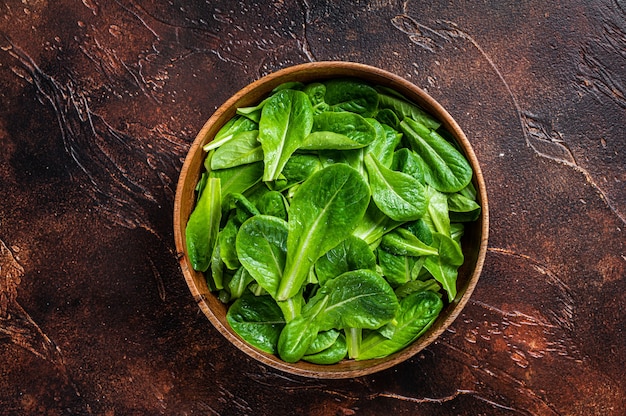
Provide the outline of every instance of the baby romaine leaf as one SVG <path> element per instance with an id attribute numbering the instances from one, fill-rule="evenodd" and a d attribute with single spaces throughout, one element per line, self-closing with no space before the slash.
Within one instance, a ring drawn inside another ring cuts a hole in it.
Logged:
<path id="1" fill-rule="evenodd" d="M 351 270 L 366 269 L 375 270 L 376 264 L 376 258 L 373 252 L 367 243 L 359 238 L 351 235 L 320 257 L 315 264 L 315 271 L 320 285 L 324 285 L 326 281 L 346 272 Z"/>
<path id="2" fill-rule="evenodd" d="M 460 191 L 459 192 L 460 194 L 469 199 L 476 201 L 477 195 L 477 191 L 473 183 L 471 181 L 467 186 Z"/>
<path id="3" fill-rule="evenodd" d="M 470 182 L 472 175 L 472 170 L 466 158 L 449 142 L 436 132 L 424 125 L 409 118 L 405 118 L 400 124 L 401 129 L 408 140 L 412 149 L 423 159 L 425 168 L 425 181 L 434 188 L 442 192 L 456 192 L 466 187 Z"/>
<path id="4" fill-rule="evenodd" d="M 346 112 L 325 112 L 313 117 L 313 123 L 311 132 L 304 140 L 300 147 L 303 150 L 345 150 L 362 148 L 373 142 L 376 137 L 376 132 L 373 126 L 364 118 L 357 114 Z"/>
<path id="5" fill-rule="evenodd" d="M 259 122 L 261 115 L 261 111 L 267 99 L 261 101 L 258 105 L 254 106 L 246 107 L 241 107 L 237 108 L 236 113 L 241 116 L 245 117 L 257 123 Z"/>
<path id="6" fill-rule="evenodd" d="M 207 178 L 206 182 L 196 205 L 190 216 L 185 230 L 188 255 L 193 269 L 203 272 L 207 270 L 210 264 L 213 251 L 217 239 L 221 218 L 221 191 L 220 180 L 215 178 Z"/>
<path id="7" fill-rule="evenodd" d="M 424 268 L 428 270 L 437 281 L 441 284 L 448 295 L 448 299 L 451 303 L 456 296 L 456 283 L 458 272 L 458 267 L 463 264 L 464 257 L 459 244 L 446 235 L 439 233 L 433 233 L 433 245 L 438 251 L 438 256 L 428 256 L 424 263 Z"/>
<path id="8" fill-rule="evenodd" d="M 397 287 L 408 282 L 412 279 L 416 278 L 424 262 L 424 257 L 419 257 L 404 255 L 396 255 L 382 249 L 377 250 L 378 258 L 378 263 L 382 271 L 383 275 L 393 287 Z"/>
<path id="9" fill-rule="evenodd" d="M 398 117 L 394 111 L 388 108 L 382 108 L 376 113 L 375 117 L 379 122 L 388 126 L 392 129 L 397 130 L 400 121 Z"/>
<path id="10" fill-rule="evenodd" d="M 253 280 L 254 280 L 245 267 L 241 266 L 237 270 L 228 283 L 228 289 L 230 293 L 230 299 L 232 300 L 240 298 L 244 294 L 246 289 Z"/>
<path id="11" fill-rule="evenodd" d="M 286 89 L 278 92 L 267 100 L 262 109 L 261 118 L 259 122 L 259 134 L 258 139 L 262 146 L 265 164 L 263 180 L 268 181 L 277 180 L 285 164 L 294 151 L 299 148 L 306 136 L 310 133 L 313 122 L 313 112 L 311 104 L 306 94 L 300 91 Z"/>
<path id="12" fill-rule="evenodd" d="M 263 152 L 260 144 L 257 139 L 258 135 L 258 130 L 254 130 L 238 133 L 229 141 L 216 149 L 211 160 L 211 169 L 223 169 L 259 161 L 263 160 Z"/>
<path id="13" fill-rule="evenodd" d="M 335 329 L 331 329 L 327 331 L 322 331 L 318 333 L 315 339 L 304 354 L 308 355 L 316 354 L 332 346 L 335 342 L 341 333 Z"/>
<path id="14" fill-rule="evenodd" d="M 376 132 L 376 137 L 373 142 L 368 145 L 364 150 L 365 153 L 369 153 L 386 167 L 390 167 L 392 164 L 394 156 L 394 152 L 401 140 L 402 135 L 388 126 L 382 124 L 373 118 L 368 118 L 367 120 L 374 128 Z"/>
<path id="15" fill-rule="evenodd" d="M 392 324 L 389 324 L 390 328 L 385 328 L 386 331 L 390 332 L 390 338 L 383 335 L 379 332 L 373 331 L 366 337 L 362 340 L 357 360 L 363 360 L 382 357 L 396 352 L 404 348 L 410 344 L 427 330 L 432 324 L 439 314 L 443 307 L 443 303 L 439 296 L 435 293 L 430 291 L 422 291 L 410 295 L 404 298 L 400 302 L 400 309 Z"/>
<path id="16" fill-rule="evenodd" d="M 288 362 L 300 361 L 316 338 L 319 331 L 326 331 L 331 329 L 360 328 L 376 329 L 393 319 L 398 308 L 398 301 L 392 288 L 378 273 L 370 270 L 357 270 L 345 273 L 326 282 L 302 309 L 301 315 L 287 323 L 280 335 L 278 343 L 278 351 L 281 358 Z"/>
<path id="17" fill-rule="evenodd" d="M 277 345 L 280 334 L 285 324 L 281 310 L 271 296 L 267 295 L 257 296 L 248 291 L 242 297 L 238 299 L 229 307 L 226 318 L 232 329 L 242 338 L 250 344 L 266 352 L 273 354 L 277 352 Z"/>
<path id="18" fill-rule="evenodd" d="M 363 219 L 353 232 L 353 235 L 362 239 L 370 246 L 377 246 L 380 240 L 385 233 L 391 231 L 402 223 L 391 219 L 382 212 L 376 205 L 374 201 L 370 201 Z"/>
<path id="19" fill-rule="evenodd" d="M 429 128 L 436 129 L 441 125 L 439 121 L 420 107 L 410 102 L 398 94 L 390 94 L 388 90 L 383 91 L 383 90 L 379 88 L 379 107 L 382 109 L 390 109 L 395 113 L 399 120 L 402 120 L 408 117 L 423 124 Z"/>
<path id="20" fill-rule="evenodd" d="M 371 117 L 377 111 L 379 98 L 376 90 L 367 84 L 361 81 L 353 79 L 332 79 L 325 82 L 326 90 L 324 97 L 324 101 L 329 105 L 329 111 L 347 111 L 362 115 L 364 117 Z"/>
<path id="21" fill-rule="evenodd" d="M 365 164 L 367 171 L 372 194 L 372 198 L 380 210 L 392 219 L 398 221 L 407 221 L 419 219 L 424 213 L 426 208 L 426 201 L 424 193 L 424 186 L 417 180 L 411 176 L 401 172 L 391 170 L 382 165 L 378 160 L 368 153 L 365 157 Z"/>
<path id="22" fill-rule="evenodd" d="M 229 193 L 222 201 L 222 208 L 224 212 L 229 211 L 233 214 L 229 220 L 233 220 L 237 222 L 237 225 L 240 225 L 248 219 L 260 213 L 253 203 L 241 193 Z"/>
<path id="23" fill-rule="evenodd" d="M 481 209 L 480 205 L 473 199 L 471 199 L 460 193 L 454 193 L 452 194 L 448 194 L 448 205 L 450 220 L 460 222 L 469 222 L 474 221 L 479 217 Z"/>
<path id="24" fill-rule="evenodd" d="M 209 177 L 208 172 L 203 172 L 195 188 L 196 196 L 196 205 L 206 184 L 208 177 Z"/>
<path id="25" fill-rule="evenodd" d="M 260 197 L 256 204 L 261 214 L 274 216 L 282 219 L 286 221 L 287 219 L 287 203 L 282 193 L 275 191 L 268 191 Z"/>
<path id="26" fill-rule="evenodd" d="M 347 344 L 345 336 L 339 332 L 339 335 L 331 346 L 317 353 L 304 355 L 301 359 L 316 364 L 322 364 L 327 365 L 336 363 L 342 360 L 346 356 L 347 350 Z"/>
<path id="27" fill-rule="evenodd" d="M 236 113 L 241 116 L 245 117 L 257 123 L 260 121 L 261 113 L 263 107 L 269 98 L 268 97 L 255 106 L 243 107 L 237 108 Z M 281 84 L 272 90 L 270 94 L 270 97 L 279 91 L 286 89 L 300 90 L 305 86 L 300 82 L 286 82 Z"/>
<path id="28" fill-rule="evenodd" d="M 211 291 L 222 290 L 224 287 L 225 265 L 222 259 L 220 251 L 220 244 L 214 244 L 214 246 L 210 260 L 210 273 L 207 273 L 206 276 L 207 285 Z"/>
<path id="29" fill-rule="evenodd" d="M 400 300 L 416 292 L 429 291 L 439 294 L 441 286 L 436 280 L 431 278 L 426 280 L 413 280 L 406 283 L 402 285 L 395 289 L 395 293 Z"/>
<path id="30" fill-rule="evenodd" d="M 450 218 L 448 208 L 448 199 L 446 195 L 432 188 L 427 187 L 428 202 L 427 209 L 427 213 L 433 226 L 434 226 L 434 231 L 450 236 Z"/>
<path id="31" fill-rule="evenodd" d="M 324 102 L 324 97 L 326 92 L 326 88 L 324 84 L 319 82 L 308 83 L 302 90 L 308 96 L 311 102 L 314 107 Z"/>
<path id="32" fill-rule="evenodd" d="M 221 181 L 221 194 L 223 199 L 226 199 L 227 195 L 234 193 L 243 193 L 260 181 L 263 173 L 263 162 L 255 162 L 253 163 L 227 169 L 213 170 L 210 172 L 209 177 L 214 178 L 219 178 Z"/>
<path id="33" fill-rule="evenodd" d="M 239 260 L 261 287 L 274 297 L 276 297 L 276 293 L 283 275 L 285 264 L 287 244 L 287 223 L 279 218 L 263 215 L 258 215 L 251 218 L 242 224 L 236 238 L 236 248 Z"/>
<path id="34" fill-rule="evenodd" d="M 347 272 L 326 282 L 302 310 L 303 316 L 308 316 L 311 310 L 316 310 L 321 303 L 323 308 L 316 317 L 320 330 L 354 328 L 377 329 L 392 319 L 398 307 L 398 300 L 389 283 L 375 271 L 364 269 Z"/>
<path id="35" fill-rule="evenodd" d="M 234 219 L 232 218 L 227 221 L 225 226 L 219 232 L 217 240 L 220 247 L 220 257 L 228 269 L 233 270 L 238 269 L 241 265 L 239 261 L 237 253 L 235 249 L 235 242 L 238 231 L 237 225 Z"/>
<path id="36" fill-rule="evenodd" d="M 405 173 L 413 177 L 423 184 L 425 183 L 424 174 L 424 163 L 421 157 L 411 150 L 407 148 L 402 148 L 394 153 L 391 168 L 398 171 Z"/>
<path id="37" fill-rule="evenodd" d="M 405 255 L 418 257 L 421 256 L 434 256 L 438 255 L 437 247 L 430 246 L 419 240 L 416 236 L 406 229 L 402 228 L 398 228 L 384 235 L 381 242 L 380 248 L 390 253 L 397 255 Z"/>
<path id="38" fill-rule="evenodd" d="M 316 319 L 316 313 L 312 313 L 308 315 L 299 315 L 287 323 L 281 332 L 278 341 L 277 347 L 280 358 L 287 362 L 295 362 L 299 360 L 303 357 L 310 346 L 316 338 L 320 329 Z M 324 306 L 320 305 L 315 312 L 319 312 Z"/>
<path id="39" fill-rule="evenodd" d="M 310 269 L 320 256 L 346 238 L 354 229 L 363 216 L 370 198 L 368 186 L 356 170 L 344 164 L 336 164 L 322 169 L 303 182 L 293 195 L 290 206 L 288 226 L 289 232 L 287 243 L 288 256 L 283 277 L 278 291 L 277 300 L 285 300 L 296 294 L 306 279 Z"/>
<path id="40" fill-rule="evenodd" d="M 232 118 L 217 132 L 212 141 L 211 141 L 203 146 L 203 150 L 206 152 L 219 147 L 232 140 L 237 133 L 254 130 L 258 130 L 258 124 L 248 118 L 237 115 Z"/>
<path id="41" fill-rule="evenodd" d="M 294 154 L 287 162 L 283 170 L 283 174 L 289 181 L 296 182 L 302 182 L 310 177 L 314 173 L 318 171 L 322 168 L 322 163 L 317 155 L 307 154 Z"/>
<path id="42" fill-rule="evenodd" d="M 326 167 L 334 164 L 341 163 L 345 164 L 353 168 L 366 179 L 367 175 L 363 171 L 362 161 L 363 157 L 363 149 L 341 150 L 330 149 L 328 150 L 320 150 L 317 152 L 321 163 L 323 167 Z"/>
<path id="43" fill-rule="evenodd" d="M 433 240 L 432 235 L 432 231 L 429 227 L 426 221 L 423 218 L 406 224 L 405 227 L 408 230 L 419 239 L 419 240 L 428 245 L 431 245 Z"/>
<path id="44" fill-rule="evenodd" d="M 460 245 L 461 243 L 460 241 L 463 235 L 464 235 L 465 227 L 463 223 L 451 223 L 451 233 L 450 237 L 456 242 Z"/>

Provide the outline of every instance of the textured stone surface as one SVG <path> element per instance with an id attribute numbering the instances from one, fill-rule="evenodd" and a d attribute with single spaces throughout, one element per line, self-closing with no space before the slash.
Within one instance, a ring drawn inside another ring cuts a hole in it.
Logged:
<path id="1" fill-rule="evenodd" d="M 626 151 L 624 115 L 626 108 L 626 6 L 619 1 L 432 2 L 380 0 L 357 2 L 319 1 L 77 1 L 9 0 L 0 2 L 0 360 L 0 414 L 201 414 L 232 415 L 291 414 L 312 415 L 437 414 L 620 415 L 626 406 L 626 314 Z M 490 245 L 482 277 L 464 312 L 440 340 L 418 356 L 390 370 L 359 379 L 326 381 L 299 379 L 259 365 L 228 344 L 199 311 L 187 289 L 175 257 L 171 219 L 178 170 L 197 131 L 216 108 L 234 92 L 263 75 L 292 64 L 320 60 L 350 60 L 378 66 L 410 79 L 442 103 L 466 132 L 480 160 L 487 184 L 491 211 Z"/>

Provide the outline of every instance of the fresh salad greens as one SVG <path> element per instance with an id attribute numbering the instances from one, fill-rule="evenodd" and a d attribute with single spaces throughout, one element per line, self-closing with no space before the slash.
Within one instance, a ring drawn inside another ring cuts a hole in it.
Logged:
<path id="1" fill-rule="evenodd" d="M 470 165 L 435 118 L 397 92 L 355 79 L 333 79 L 321 82 L 282 84 L 256 106 L 239 109 L 204 148 L 207 153 L 203 174 L 196 187 L 197 201 L 186 228 L 188 255 L 193 268 L 205 274 L 209 288 L 228 306 L 227 320 L 234 331 L 251 345 L 289 362 L 303 360 L 318 364 L 332 364 L 347 358 L 361 360 L 385 357 L 410 345 L 431 326 L 445 305 L 455 299 L 458 268 L 465 260 L 460 246 L 465 223 L 477 220 L 481 212 L 471 180 L 473 173 Z"/>

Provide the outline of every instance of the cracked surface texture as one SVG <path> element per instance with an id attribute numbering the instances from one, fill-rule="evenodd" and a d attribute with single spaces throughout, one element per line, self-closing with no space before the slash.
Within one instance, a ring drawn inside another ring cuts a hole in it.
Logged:
<path id="1" fill-rule="evenodd" d="M 0 2 L 0 354 L 0 414 L 151 415 L 375 415 L 385 413 L 420 415 L 622 415 L 626 406 L 626 150 L 626 5 L 622 0 L 488 2 L 391 0 L 341 1 L 263 1 L 7 0 Z M 292 377 L 254 362 L 221 337 L 196 306 L 178 269 L 171 222 L 177 175 L 194 136 L 218 106 L 245 85 L 272 71 L 306 61 L 349 60 L 377 66 L 404 77 L 426 90 L 449 111 L 469 137 L 483 169 L 490 203 L 490 243 L 481 279 L 464 312 L 438 341 L 409 361 L 381 373 L 357 379 L 323 381 Z"/>

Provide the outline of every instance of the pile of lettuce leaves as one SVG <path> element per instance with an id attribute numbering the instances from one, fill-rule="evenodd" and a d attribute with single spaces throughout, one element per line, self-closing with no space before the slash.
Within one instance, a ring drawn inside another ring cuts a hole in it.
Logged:
<path id="1" fill-rule="evenodd" d="M 455 300 L 458 269 L 464 260 L 461 243 L 465 225 L 480 216 L 470 165 L 440 121 L 395 91 L 356 79 L 332 79 L 319 82 L 282 84 L 256 106 L 241 108 L 203 149 L 207 152 L 203 173 L 197 185 L 197 200 L 186 227 L 187 253 L 194 269 L 205 274 L 209 288 L 228 306 L 227 321 L 235 332 L 248 343 L 289 363 L 303 360 L 318 364 L 332 364 L 345 359 L 363 360 L 383 357 L 409 346 L 431 326 L 446 303 Z"/>

